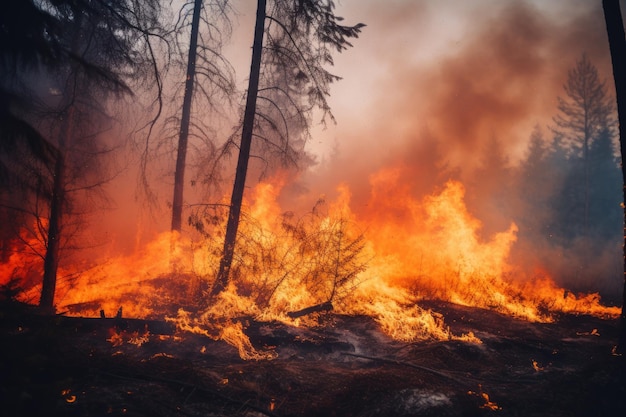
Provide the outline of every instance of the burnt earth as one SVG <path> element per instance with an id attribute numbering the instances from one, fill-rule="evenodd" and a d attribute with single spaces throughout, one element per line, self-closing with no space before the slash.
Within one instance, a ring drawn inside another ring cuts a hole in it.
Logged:
<path id="1" fill-rule="evenodd" d="M 4 305 L 0 311 L 0 363 L 2 415 L 15 416 L 294 416 L 623 416 L 626 411 L 626 370 L 624 358 L 611 353 L 617 338 L 617 321 L 586 316 L 565 316 L 550 324 L 529 323 L 489 311 L 430 301 L 423 306 L 443 314 L 454 335 L 473 331 L 484 343 L 478 344 L 450 341 L 396 342 L 383 335 L 372 318 L 320 314 L 320 328 L 300 329 L 277 323 L 247 322 L 246 332 L 257 349 L 274 351 L 278 356 L 273 360 L 243 361 L 232 346 L 200 336 L 182 333 L 170 335 L 118 329 L 117 338 L 112 338 L 113 329 L 56 318 L 39 317 L 20 307 Z"/>

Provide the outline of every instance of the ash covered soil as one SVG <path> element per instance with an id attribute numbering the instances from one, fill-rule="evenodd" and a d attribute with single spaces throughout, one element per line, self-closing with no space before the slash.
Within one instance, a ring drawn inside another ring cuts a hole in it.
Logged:
<path id="1" fill-rule="evenodd" d="M 2 415 L 15 416 L 290 416 L 626 416 L 626 359 L 611 354 L 617 339 L 618 321 L 585 316 L 562 316 L 553 324 L 530 323 L 489 311 L 439 302 L 419 303 L 442 314 L 455 335 L 472 331 L 483 344 L 449 341 L 397 342 L 382 334 L 372 318 L 321 314 L 319 328 L 293 328 L 280 323 L 245 321 L 246 333 L 257 350 L 273 350 L 278 356 L 272 360 L 241 360 L 236 349 L 221 341 L 186 333 L 165 335 L 122 332 L 114 339 L 110 323 L 53 318 L 32 315 L 23 306 L 7 305 L 0 308 L 0 366 Z"/>

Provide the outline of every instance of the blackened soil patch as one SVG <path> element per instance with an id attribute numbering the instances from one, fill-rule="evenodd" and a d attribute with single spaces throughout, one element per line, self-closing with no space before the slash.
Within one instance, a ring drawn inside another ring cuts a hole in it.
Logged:
<path id="1" fill-rule="evenodd" d="M 430 301 L 425 306 L 442 314 L 455 335 L 473 331 L 483 342 L 479 344 L 451 341 L 396 342 L 383 335 L 371 318 L 324 314 L 322 326 L 312 329 L 295 328 L 279 323 L 247 322 L 246 332 L 257 349 L 273 349 L 278 356 L 273 360 L 243 361 L 234 347 L 197 335 L 170 332 L 168 325 L 150 321 L 152 333 L 131 323 L 127 329 L 116 328 L 114 322 L 105 325 L 37 316 L 20 306 L 2 306 L 0 313 L 0 363 L 2 415 L 12 416 L 38 415 L 45 416 L 402 416 L 626 416 L 626 370 L 624 358 L 611 353 L 617 339 L 618 321 L 585 316 L 565 316 L 550 324 L 529 323 L 489 311 Z"/>

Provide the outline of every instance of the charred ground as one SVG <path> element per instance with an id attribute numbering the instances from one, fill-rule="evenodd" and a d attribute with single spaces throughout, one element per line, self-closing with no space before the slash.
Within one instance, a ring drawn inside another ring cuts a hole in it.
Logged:
<path id="1" fill-rule="evenodd" d="M 274 360 L 243 361 L 233 346 L 201 336 L 174 332 L 170 325 L 157 321 L 74 319 L 36 316 L 22 306 L 3 305 L 0 316 L 2 357 L 0 367 L 2 378 L 1 398 L 4 415 L 123 416 L 409 416 L 622 416 L 626 410 L 626 370 L 624 358 L 611 354 L 617 338 L 617 321 L 587 316 L 563 316 L 551 324 L 530 323 L 489 311 L 433 301 L 423 306 L 443 314 L 454 335 L 473 331 L 483 344 L 448 341 L 396 342 L 385 336 L 371 318 L 321 314 L 319 328 L 293 328 L 277 322 L 263 323 L 245 319 L 246 333 L 256 348 L 273 350 L 278 354 Z"/>

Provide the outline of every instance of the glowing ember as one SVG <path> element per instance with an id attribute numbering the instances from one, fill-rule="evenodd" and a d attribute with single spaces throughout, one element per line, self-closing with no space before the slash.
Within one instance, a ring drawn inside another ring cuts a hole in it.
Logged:
<path id="1" fill-rule="evenodd" d="M 488 394 L 482 391 L 482 388 L 479 384 L 479 388 L 480 392 L 468 391 L 468 395 L 476 396 L 480 398 L 485 402 L 480 407 L 480 408 L 489 409 L 495 411 L 503 410 L 502 409 L 498 404 L 490 400 L 490 398 Z"/>
<path id="2" fill-rule="evenodd" d="M 76 402 L 77 398 L 77 396 L 73 394 L 72 394 L 70 389 L 64 389 L 61 391 L 61 395 L 67 403 L 72 403 Z"/>

